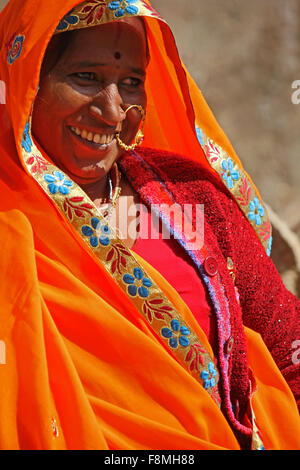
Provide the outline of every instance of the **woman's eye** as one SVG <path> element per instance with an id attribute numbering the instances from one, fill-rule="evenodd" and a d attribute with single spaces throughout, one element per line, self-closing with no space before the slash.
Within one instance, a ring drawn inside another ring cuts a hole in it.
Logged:
<path id="1" fill-rule="evenodd" d="M 143 81 L 139 79 L 134 77 L 131 77 L 124 79 L 122 82 L 124 85 L 132 87 L 138 87 L 142 82 Z"/>
<path id="2" fill-rule="evenodd" d="M 97 77 L 95 73 L 91 72 L 78 72 L 74 74 L 73 75 L 73 76 L 81 80 L 88 81 L 93 81 L 97 79 Z"/>

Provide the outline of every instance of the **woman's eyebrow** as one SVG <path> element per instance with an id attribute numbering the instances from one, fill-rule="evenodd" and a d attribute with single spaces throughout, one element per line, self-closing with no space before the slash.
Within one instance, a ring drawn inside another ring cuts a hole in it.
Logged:
<path id="1" fill-rule="evenodd" d="M 105 63 L 94 62 L 86 61 L 82 61 L 80 62 L 75 62 L 70 64 L 70 67 L 76 67 L 83 68 L 107 66 L 111 64 Z M 136 67 L 132 67 L 128 66 L 128 69 L 134 73 L 139 75 L 143 77 L 147 74 L 146 73 L 144 69 Z"/>
<path id="2" fill-rule="evenodd" d="M 141 76 L 144 77 L 146 76 L 146 71 L 144 69 L 132 67 L 129 67 L 129 68 L 132 72 Z"/>

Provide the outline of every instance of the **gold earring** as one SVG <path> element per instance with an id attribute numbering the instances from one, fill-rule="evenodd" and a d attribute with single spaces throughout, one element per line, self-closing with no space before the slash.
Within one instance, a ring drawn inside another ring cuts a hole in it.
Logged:
<path id="1" fill-rule="evenodd" d="M 142 120 L 143 120 L 141 129 L 139 129 L 135 137 L 135 142 L 131 145 L 127 145 L 120 139 L 120 135 L 119 131 L 116 135 L 116 138 L 119 145 L 123 150 L 127 151 L 135 149 L 136 147 L 137 146 L 141 144 L 144 138 L 144 133 L 145 119 L 146 115 L 145 111 L 141 105 L 132 105 L 126 109 L 125 113 L 126 115 L 128 111 L 133 108 L 137 108 L 140 112 L 142 116 Z"/>

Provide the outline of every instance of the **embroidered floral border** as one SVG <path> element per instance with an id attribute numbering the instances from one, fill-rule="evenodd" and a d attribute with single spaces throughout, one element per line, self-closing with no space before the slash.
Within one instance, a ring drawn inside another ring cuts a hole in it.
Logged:
<path id="1" fill-rule="evenodd" d="M 123 244 L 86 194 L 81 188 L 59 169 L 44 158 L 34 143 L 31 134 L 31 121 L 29 120 L 25 127 L 21 144 L 23 161 L 28 172 L 39 184 L 94 254 L 147 321 L 153 330 L 187 371 L 198 380 L 212 397 L 216 404 L 220 407 L 220 398 L 218 392 L 219 375 L 214 362 L 196 335 L 176 310 L 172 304 L 137 261 L 132 252 Z"/>
<path id="2" fill-rule="evenodd" d="M 120 0 L 116 1 L 106 0 L 90 0 L 77 5 L 70 11 L 69 11 L 59 23 L 56 30 L 55 34 L 62 32 L 94 26 L 133 16 L 145 16 L 157 18 L 163 20 L 156 10 L 149 5 L 143 0 Z"/>
<path id="3" fill-rule="evenodd" d="M 20 56 L 22 52 L 23 48 L 23 44 L 25 40 L 25 35 L 21 34 L 14 34 L 10 39 L 6 45 L 7 55 L 7 61 L 9 65 L 12 65 Z"/>
<path id="4" fill-rule="evenodd" d="M 203 132 L 196 124 L 196 132 L 198 140 L 205 154 L 207 159 L 211 166 L 219 175 L 228 189 L 235 199 L 259 238 L 269 257 L 271 253 L 272 237 L 272 229 L 265 206 L 258 196 L 246 173 L 222 148 L 211 139 L 203 133 Z"/>

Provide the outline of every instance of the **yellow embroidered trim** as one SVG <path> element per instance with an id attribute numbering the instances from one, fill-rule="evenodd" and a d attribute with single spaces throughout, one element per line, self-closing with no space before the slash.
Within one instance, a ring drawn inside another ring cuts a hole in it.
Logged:
<path id="1" fill-rule="evenodd" d="M 261 434 L 258 427 L 256 420 L 256 417 L 253 408 L 252 403 L 253 397 L 257 390 L 257 385 L 253 374 L 251 370 L 249 368 L 250 374 L 250 392 L 249 405 L 250 417 L 252 424 L 252 435 L 251 450 L 265 450 L 265 449 Z"/>
<path id="2" fill-rule="evenodd" d="M 267 210 L 253 186 L 250 182 L 244 170 L 217 144 L 214 141 L 204 134 L 196 124 L 196 131 L 199 142 L 211 167 L 217 172 L 225 185 L 231 193 L 249 222 L 252 226 L 255 232 L 265 249 L 270 256 L 272 240 L 272 229 Z"/>
<path id="3" fill-rule="evenodd" d="M 137 16 L 143 16 L 156 18 L 163 20 L 156 10 L 142 0 L 121 0 L 117 1 L 105 0 L 92 0 L 83 2 L 76 6 L 69 12 L 64 17 L 60 22 L 57 27 L 55 34 L 59 33 L 103 24 L 122 19 Z"/>
<path id="4" fill-rule="evenodd" d="M 259 430 L 256 423 L 256 419 L 253 411 L 252 409 L 253 420 L 253 424 L 252 422 L 253 427 L 252 440 L 251 446 L 251 450 L 265 450 L 263 442 L 261 438 Z"/>
<path id="5" fill-rule="evenodd" d="M 56 419 L 53 416 L 51 419 L 51 425 L 53 438 L 58 438 L 59 436 L 59 429 L 57 425 Z"/>
<path id="6" fill-rule="evenodd" d="M 137 261 L 133 254 L 122 242 L 97 209 L 95 205 L 81 188 L 59 169 L 44 158 L 35 145 L 31 136 L 31 119 L 26 125 L 22 139 L 22 158 L 28 172 L 37 182 L 62 213 L 120 287 L 126 294 L 162 341 L 166 344 L 170 351 L 187 371 L 200 382 L 220 407 L 220 398 L 218 392 L 219 374 L 212 359 L 196 335 L 176 310 L 172 304 Z"/>

